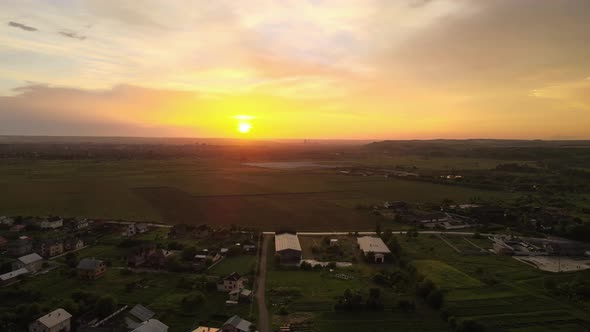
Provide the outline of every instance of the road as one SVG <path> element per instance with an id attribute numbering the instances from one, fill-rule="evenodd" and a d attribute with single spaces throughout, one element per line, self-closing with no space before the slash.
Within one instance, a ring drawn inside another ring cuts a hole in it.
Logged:
<path id="1" fill-rule="evenodd" d="M 348 235 L 352 233 L 360 235 L 376 235 L 376 232 L 365 231 L 357 232 L 351 231 L 353 232 L 297 232 L 297 235 L 304 236 L 313 236 L 336 235 Z M 423 234 L 440 234 L 445 235 L 443 234 L 456 235 L 473 235 L 476 233 L 471 232 L 447 231 L 418 231 L 418 233 Z M 393 234 L 405 234 L 407 231 L 392 230 Z M 263 234 L 266 235 L 274 235 L 276 232 L 264 231 Z M 481 233 L 480 235 L 485 236 L 489 236 L 494 234 Z"/>
<path id="2" fill-rule="evenodd" d="M 257 299 L 259 315 L 257 327 L 258 331 L 263 332 L 270 332 L 269 320 L 270 321 L 268 309 L 266 303 L 265 289 L 266 281 L 267 259 L 268 247 L 271 236 L 263 236 L 263 239 L 261 251 L 259 259 L 259 272 L 256 284 L 256 291 L 255 295 Z"/>

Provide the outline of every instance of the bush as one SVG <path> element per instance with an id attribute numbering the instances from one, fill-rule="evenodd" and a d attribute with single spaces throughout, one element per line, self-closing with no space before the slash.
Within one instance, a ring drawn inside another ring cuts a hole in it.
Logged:
<path id="1" fill-rule="evenodd" d="M 289 314 L 288 309 L 287 311 L 286 305 L 285 307 L 284 305 L 280 307 L 277 313 L 279 314 L 277 315 L 285 316 Z"/>
<path id="2" fill-rule="evenodd" d="M 305 271 L 309 271 L 313 269 L 313 267 L 309 262 L 303 261 L 302 263 L 301 261 L 300 268 Z"/>
<path id="3" fill-rule="evenodd" d="M 484 332 L 485 330 L 485 326 L 478 322 L 470 319 L 465 319 L 457 326 L 456 331 L 459 332 Z"/>
<path id="4" fill-rule="evenodd" d="M 422 281 L 417 285 L 416 292 L 417 295 L 423 298 L 426 298 L 436 287 L 434 283 L 428 279 L 425 279 Z"/>
<path id="5" fill-rule="evenodd" d="M 442 307 L 444 299 L 443 295 L 441 291 L 437 289 L 433 289 L 426 298 L 426 303 L 431 307 L 435 309 L 439 309 Z"/>
<path id="6" fill-rule="evenodd" d="M 398 308 L 403 312 L 409 313 L 414 312 L 415 312 L 416 308 L 415 303 L 411 301 L 407 300 L 399 300 L 397 304 Z"/>
<path id="7" fill-rule="evenodd" d="M 196 291 L 196 292 L 189 293 L 191 294 L 185 296 L 182 300 L 182 305 L 184 312 L 188 312 L 192 311 L 195 307 L 197 307 L 204 302 L 205 302 L 206 298 L 202 292 Z"/>

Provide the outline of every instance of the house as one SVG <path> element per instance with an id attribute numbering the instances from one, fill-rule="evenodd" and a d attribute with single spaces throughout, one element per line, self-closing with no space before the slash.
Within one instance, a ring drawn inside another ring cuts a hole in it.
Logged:
<path id="1" fill-rule="evenodd" d="M 75 219 L 74 220 L 74 229 L 79 230 L 89 227 L 89 221 L 85 218 L 77 218 Z"/>
<path id="2" fill-rule="evenodd" d="M 132 237 L 136 235 L 137 234 L 137 230 L 135 225 L 136 225 L 135 223 L 131 223 L 129 224 L 128 224 L 124 233 L 123 232 L 123 236 L 130 237 Z"/>
<path id="3" fill-rule="evenodd" d="M 155 244 L 147 243 L 134 248 L 128 256 L 127 259 L 127 265 L 131 267 L 136 267 L 144 265 L 152 255 L 156 252 L 156 248 Z"/>
<path id="4" fill-rule="evenodd" d="M 63 243 L 64 249 L 67 251 L 72 251 L 79 250 L 83 248 L 84 248 L 84 243 L 81 239 L 77 238 L 69 238 L 71 239 L 66 239 Z"/>
<path id="5" fill-rule="evenodd" d="M 391 252 L 381 238 L 374 237 L 368 236 L 358 237 L 357 240 L 360 249 L 363 253 L 366 258 L 370 253 L 374 255 L 374 263 L 385 263 L 385 256 L 391 254 Z"/>
<path id="6" fill-rule="evenodd" d="M 90 280 L 99 278 L 101 276 L 106 273 L 106 265 L 103 261 L 89 258 L 83 258 L 79 263 L 77 267 L 78 273 L 79 278 L 84 279 Z"/>
<path id="7" fill-rule="evenodd" d="M 145 223 L 137 223 L 135 224 L 136 232 L 137 234 L 141 234 L 145 233 L 149 231 L 148 225 Z"/>
<path id="8" fill-rule="evenodd" d="M 5 238 L 1 236 L 0 237 L 0 249 L 2 249 L 6 247 L 7 247 L 8 243 L 8 240 Z"/>
<path id="9" fill-rule="evenodd" d="M 6 286 L 15 283 L 19 281 L 19 277 L 30 272 L 27 269 L 23 268 L 20 269 L 16 270 L 0 275 L 0 285 L 2 286 Z"/>
<path id="10" fill-rule="evenodd" d="M 288 262 L 292 262 L 299 263 L 301 259 L 302 251 L 300 243 L 298 238 L 296 234 L 286 233 L 280 234 L 275 234 L 275 253 L 279 256 L 281 263 Z"/>
<path id="11" fill-rule="evenodd" d="M 204 264 L 206 263 L 209 258 L 213 264 L 215 262 L 222 258 L 222 257 L 218 252 L 214 251 L 210 251 L 207 249 L 203 249 L 195 255 L 194 260 L 199 264 Z"/>
<path id="12" fill-rule="evenodd" d="M 33 243 L 32 239 L 27 236 L 22 236 L 17 239 L 13 241 L 9 242 L 7 250 L 9 255 L 14 257 L 18 257 L 23 256 L 32 252 L 33 250 Z"/>
<path id="13" fill-rule="evenodd" d="M 500 241 L 495 241 L 493 244 L 493 250 L 499 255 L 512 255 L 516 254 L 514 248 L 503 241 L 499 240 Z"/>
<path id="14" fill-rule="evenodd" d="M 190 332 L 219 332 L 220 330 L 219 328 L 207 327 L 203 326 L 199 326 L 198 328 Z"/>
<path id="15" fill-rule="evenodd" d="M 59 217 L 52 217 L 44 219 L 43 219 L 40 224 L 41 229 L 55 229 L 63 227 L 63 219 Z"/>
<path id="16" fill-rule="evenodd" d="M 256 245 L 250 244 L 244 244 L 243 247 L 242 246 L 244 252 L 249 253 L 256 253 Z"/>
<path id="17" fill-rule="evenodd" d="M 243 289 L 244 288 L 245 280 L 241 275 L 235 272 L 218 281 L 217 285 L 217 289 L 220 291 L 225 291 L 227 292 L 239 289 Z"/>
<path id="18" fill-rule="evenodd" d="M 408 208 L 408 204 L 406 202 L 402 201 L 394 201 L 390 202 L 385 202 L 382 206 L 386 209 L 393 209 L 395 210 L 402 209 L 404 210 Z"/>
<path id="19" fill-rule="evenodd" d="M 196 227 L 193 233 L 194 237 L 199 239 L 201 238 L 205 238 L 209 236 L 209 230 L 210 230 L 208 226 L 204 224 L 201 224 Z"/>
<path id="20" fill-rule="evenodd" d="M 330 239 L 329 244 L 330 247 L 333 247 L 338 246 L 338 239 Z"/>
<path id="21" fill-rule="evenodd" d="M 35 321 L 29 325 L 29 332 L 71 332 L 71 316 L 66 310 L 59 308 L 52 312 L 39 318 Z"/>
<path id="22" fill-rule="evenodd" d="M 18 269 L 25 268 L 30 272 L 34 272 L 39 271 L 42 267 L 43 262 L 43 258 L 36 253 L 32 253 L 24 256 L 19 257 L 13 265 L 13 269 Z"/>
<path id="23" fill-rule="evenodd" d="M 189 233 L 186 225 L 182 224 L 177 224 L 179 225 L 174 225 L 170 230 L 169 234 L 168 235 L 169 239 L 174 239 L 172 240 L 181 239 L 188 237 Z"/>
<path id="24" fill-rule="evenodd" d="M 141 322 L 144 322 L 149 320 L 154 317 L 155 313 L 141 304 L 138 304 L 132 308 L 129 312 L 130 315 L 137 319 Z"/>
<path id="25" fill-rule="evenodd" d="M 249 303 L 251 300 L 252 295 L 252 291 L 244 288 L 242 289 L 235 289 L 229 292 L 229 300 L 231 301 L 235 301 L 239 303 Z"/>
<path id="26" fill-rule="evenodd" d="M 149 319 L 141 324 L 140 326 L 132 330 L 131 332 L 167 332 L 169 327 L 160 321 L 156 319 Z"/>
<path id="27" fill-rule="evenodd" d="M 46 239 L 48 240 L 43 240 L 41 243 L 38 251 L 41 256 L 48 258 L 49 257 L 53 257 L 62 254 L 64 251 L 63 241 L 55 239 Z"/>
<path id="28" fill-rule="evenodd" d="M 243 319 L 236 315 L 234 315 L 225 322 L 222 326 L 221 331 L 224 332 L 250 332 L 250 327 L 252 323 L 248 321 Z"/>
<path id="29" fill-rule="evenodd" d="M 13 225 L 14 223 L 14 219 L 6 216 L 0 216 L 0 225 L 2 225 L 6 227 L 9 227 Z"/>
<path id="30" fill-rule="evenodd" d="M 175 254 L 174 252 L 168 250 L 162 249 L 157 249 L 148 259 L 148 264 L 153 267 L 159 268 L 163 268 L 165 267 L 167 263 L 169 258 Z"/>
<path id="31" fill-rule="evenodd" d="M 14 224 L 9 230 L 12 232 L 18 232 L 23 231 L 26 227 L 26 225 L 22 224 Z"/>

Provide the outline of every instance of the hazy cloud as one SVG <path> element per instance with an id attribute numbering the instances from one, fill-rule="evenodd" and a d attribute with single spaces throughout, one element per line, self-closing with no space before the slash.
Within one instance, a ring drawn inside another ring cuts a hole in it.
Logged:
<path id="1" fill-rule="evenodd" d="M 8 24 L 9 26 L 21 29 L 26 31 L 35 32 L 33 31 L 38 31 L 38 29 L 34 27 L 26 25 L 25 24 L 12 21 L 11 20 Z"/>
<path id="2" fill-rule="evenodd" d="M 59 34 L 65 37 L 71 38 L 73 39 L 84 40 L 88 37 L 75 32 L 64 30 L 63 30 L 59 32 Z"/>

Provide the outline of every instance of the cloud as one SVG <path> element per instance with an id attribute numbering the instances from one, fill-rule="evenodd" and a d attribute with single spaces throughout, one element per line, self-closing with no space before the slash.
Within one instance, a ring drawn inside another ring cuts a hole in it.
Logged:
<path id="1" fill-rule="evenodd" d="M 38 31 L 38 29 L 34 27 L 26 25 L 25 24 L 12 21 L 11 20 L 8 24 L 9 26 L 21 29 L 25 31 L 29 31 L 32 32 Z"/>
<path id="2" fill-rule="evenodd" d="M 71 38 L 73 39 L 84 40 L 88 37 L 87 36 L 79 34 L 75 32 L 64 30 L 60 31 L 59 30 L 59 34 L 65 37 Z"/>

